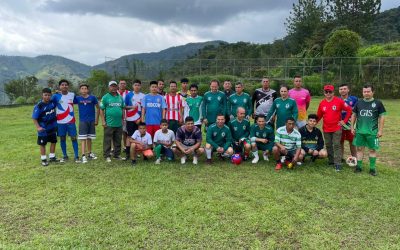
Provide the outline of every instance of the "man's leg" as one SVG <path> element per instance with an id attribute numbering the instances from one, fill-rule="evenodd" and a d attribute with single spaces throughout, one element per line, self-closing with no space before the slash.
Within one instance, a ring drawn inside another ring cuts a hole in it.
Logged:
<path id="1" fill-rule="evenodd" d="M 329 165 L 333 165 L 334 164 L 334 160 L 333 143 L 333 133 L 325 132 L 324 133 L 324 137 L 327 151 L 328 155 L 328 163 Z"/>
<path id="2" fill-rule="evenodd" d="M 117 128 L 113 128 L 113 134 L 114 152 L 114 158 L 118 158 L 120 156 L 121 152 L 121 144 L 122 136 L 123 130 L 122 132 L 122 127 L 115 127 Z"/>
<path id="3" fill-rule="evenodd" d="M 342 135 L 342 131 L 340 129 L 339 131 L 335 131 L 333 134 L 332 143 L 333 145 L 334 161 L 335 166 L 339 166 L 339 168 L 340 168 L 342 164 L 341 162 L 342 158 L 340 140 Z"/>
<path id="4" fill-rule="evenodd" d="M 111 150 L 112 134 L 112 128 L 107 126 L 107 127 L 104 128 L 103 146 L 103 154 L 104 158 L 110 157 Z"/>

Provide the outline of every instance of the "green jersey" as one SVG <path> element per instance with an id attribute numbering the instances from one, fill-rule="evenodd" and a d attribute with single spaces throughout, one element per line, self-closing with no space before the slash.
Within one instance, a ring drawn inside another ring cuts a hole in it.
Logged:
<path id="1" fill-rule="evenodd" d="M 266 124 L 264 128 L 261 129 L 257 124 L 253 124 L 251 127 L 250 132 L 250 138 L 252 142 L 254 142 L 256 138 L 263 139 L 267 139 L 269 144 L 269 142 L 274 142 L 275 140 L 275 136 L 274 131 L 272 127 Z"/>
<path id="2" fill-rule="evenodd" d="M 202 111 L 203 118 L 207 119 L 208 120 L 208 124 L 212 124 L 216 122 L 217 115 L 220 113 L 225 115 L 226 107 L 226 97 L 224 93 L 220 91 L 214 92 L 210 91 L 206 92 L 203 98 Z"/>
<path id="3" fill-rule="evenodd" d="M 100 104 L 100 108 L 105 111 L 104 112 L 106 122 L 107 126 L 112 127 L 122 127 L 122 123 L 123 111 L 125 104 L 121 95 L 117 94 L 114 97 L 112 94 L 108 93 L 102 97 Z"/>
<path id="4" fill-rule="evenodd" d="M 378 120 L 380 116 L 385 114 L 386 112 L 385 108 L 381 101 L 374 99 L 370 100 L 366 100 L 362 99 L 357 102 L 353 109 L 353 113 L 355 114 L 357 119 L 356 124 L 356 132 L 360 134 L 376 135 L 378 131 Z"/>
<path id="5" fill-rule="evenodd" d="M 232 142 L 232 138 L 231 133 L 228 127 L 228 126 L 225 125 L 221 128 L 216 125 L 217 124 L 212 124 L 207 128 L 206 141 L 208 143 L 215 149 L 219 147 L 221 147 L 225 150 L 226 150 L 231 146 Z"/>
<path id="6" fill-rule="evenodd" d="M 288 98 L 284 100 L 280 97 L 280 98 L 275 99 L 267 116 L 267 120 L 270 120 L 273 115 L 275 114 L 277 119 L 276 120 L 276 128 L 278 128 L 284 126 L 287 118 L 292 117 L 297 121 L 298 115 L 298 110 L 297 105 L 295 100 L 291 98 Z"/>
<path id="7" fill-rule="evenodd" d="M 235 118 L 237 115 L 237 108 L 242 107 L 245 109 L 247 117 L 248 115 L 249 117 L 252 113 L 252 104 L 251 99 L 249 94 L 243 92 L 240 96 L 236 93 L 231 95 L 227 100 L 227 115 L 233 115 Z"/>
<path id="8" fill-rule="evenodd" d="M 203 99 L 203 97 L 202 96 L 198 96 L 194 97 L 189 96 L 186 98 L 186 102 L 189 109 L 189 116 L 193 117 L 194 121 L 195 121 L 194 124 L 197 125 L 201 124 L 202 115 L 201 112 L 201 106 Z"/>
<path id="9" fill-rule="evenodd" d="M 248 138 L 250 133 L 250 122 L 246 119 L 245 119 L 240 122 L 238 119 L 233 119 L 235 120 L 230 121 L 229 125 L 233 140 L 237 142 L 242 139 L 244 138 Z"/>

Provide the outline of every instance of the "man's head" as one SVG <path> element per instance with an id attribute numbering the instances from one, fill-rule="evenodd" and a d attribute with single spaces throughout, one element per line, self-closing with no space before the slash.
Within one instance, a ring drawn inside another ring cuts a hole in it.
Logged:
<path id="1" fill-rule="evenodd" d="M 244 108 L 242 107 L 238 107 L 236 112 L 237 116 L 237 118 L 240 122 L 241 121 L 245 118 L 246 115 L 246 112 Z"/>
<path id="2" fill-rule="evenodd" d="M 218 80 L 211 80 L 210 84 L 210 88 L 211 92 L 217 92 L 219 88 L 219 84 Z"/>
<path id="3" fill-rule="evenodd" d="M 294 87 L 298 89 L 302 87 L 302 80 L 301 76 L 297 75 L 294 77 L 293 84 L 294 82 Z"/>
<path id="4" fill-rule="evenodd" d="M 265 116 L 259 116 L 256 118 L 256 122 L 258 126 L 262 128 L 265 127 L 266 121 L 266 120 Z"/>
<path id="5" fill-rule="evenodd" d="M 146 134 L 146 124 L 143 122 L 141 122 L 138 124 L 138 128 L 139 132 L 142 136 Z"/>
<path id="6" fill-rule="evenodd" d="M 339 94 L 343 97 L 347 97 L 349 95 L 349 91 L 350 91 L 349 87 L 347 83 L 344 83 L 340 85 L 339 88 Z"/>
<path id="7" fill-rule="evenodd" d="M 191 84 L 189 89 L 190 91 L 190 93 L 192 97 L 196 97 L 198 93 L 198 86 L 195 84 Z"/>
<path id="8" fill-rule="evenodd" d="M 374 87 L 370 84 L 365 84 L 363 87 L 363 98 L 369 100 L 367 99 L 372 99 L 374 94 Z"/>
<path id="9" fill-rule="evenodd" d="M 179 81 L 181 82 L 181 86 L 182 90 L 185 90 L 186 91 L 188 87 L 189 81 L 189 79 L 187 78 L 183 78 Z"/>
<path id="10" fill-rule="evenodd" d="M 294 127 L 295 127 L 295 123 L 296 123 L 294 118 L 292 117 L 288 117 L 286 120 L 285 126 L 286 124 L 286 130 L 289 132 L 293 131 Z"/>
<path id="11" fill-rule="evenodd" d="M 163 132 L 167 132 L 168 128 L 168 121 L 166 119 L 162 119 L 160 124 L 160 128 L 161 128 Z"/>
<path id="12" fill-rule="evenodd" d="M 327 100 L 331 100 L 334 96 L 334 86 L 329 84 L 327 85 L 325 85 L 324 88 L 324 95 Z"/>
<path id="13" fill-rule="evenodd" d="M 137 93 L 140 92 L 141 88 L 141 81 L 138 79 L 134 80 L 134 81 L 132 85 L 133 91 Z"/>
<path id="14" fill-rule="evenodd" d="M 177 85 L 176 81 L 172 80 L 169 82 L 169 89 L 170 93 L 175 94 L 177 91 Z"/>
<path id="15" fill-rule="evenodd" d="M 158 93 L 159 89 L 159 83 L 158 85 L 157 81 L 151 81 L 149 85 L 150 91 L 150 93 L 154 94 Z"/>
<path id="16" fill-rule="evenodd" d="M 163 91 L 164 87 L 164 80 L 163 79 L 159 79 L 157 82 L 158 86 L 158 90 L 159 92 Z"/>
<path id="17" fill-rule="evenodd" d="M 228 91 L 232 89 L 232 84 L 230 80 L 225 80 L 223 84 L 223 87 L 225 91 Z"/>
<path id="18" fill-rule="evenodd" d="M 268 77 L 263 77 L 262 82 L 262 87 L 264 90 L 268 90 L 270 87 L 270 82 Z"/>
<path id="19" fill-rule="evenodd" d="M 235 92 L 239 95 L 243 92 L 244 86 L 243 88 L 243 83 L 239 82 L 238 81 L 235 85 Z"/>
<path id="20" fill-rule="evenodd" d="M 118 87 L 118 85 L 116 81 L 110 81 L 108 85 L 109 88 L 109 92 L 113 94 L 117 93 Z"/>
<path id="21" fill-rule="evenodd" d="M 314 128 L 315 127 L 317 123 L 318 117 L 316 114 L 309 114 L 308 117 L 307 124 L 310 128 Z"/>
<path id="22" fill-rule="evenodd" d="M 89 87 L 88 85 L 84 83 L 83 85 L 82 83 L 79 87 L 80 94 L 83 95 L 83 96 L 88 95 L 89 91 Z"/>
<path id="23" fill-rule="evenodd" d="M 50 100 L 52 95 L 51 90 L 50 88 L 43 88 L 42 91 L 42 101 L 46 103 L 48 103 Z"/>
<path id="24" fill-rule="evenodd" d="M 194 118 L 190 116 L 189 116 L 185 118 L 185 126 L 187 131 L 189 132 L 193 131 L 194 127 Z"/>
<path id="25" fill-rule="evenodd" d="M 225 118 L 224 114 L 218 114 L 217 117 L 216 123 L 218 127 L 222 127 L 225 123 Z"/>
<path id="26" fill-rule="evenodd" d="M 280 88 L 280 94 L 282 98 L 286 99 L 288 96 L 288 87 L 286 85 L 282 85 Z"/>
<path id="27" fill-rule="evenodd" d="M 58 84 L 59 86 L 60 91 L 65 94 L 68 92 L 70 83 L 69 82 L 69 81 L 65 79 L 61 79 Z"/>
<path id="28" fill-rule="evenodd" d="M 125 80 L 120 80 L 119 83 L 118 87 L 120 91 L 125 91 L 127 86 L 127 84 Z"/>

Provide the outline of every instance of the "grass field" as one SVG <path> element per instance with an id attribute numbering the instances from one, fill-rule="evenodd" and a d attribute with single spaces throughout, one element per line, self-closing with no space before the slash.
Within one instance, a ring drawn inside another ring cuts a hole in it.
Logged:
<path id="1" fill-rule="evenodd" d="M 52 248 L 222 248 L 271 248 L 336 249 L 340 248 L 363 249 L 400 249 L 400 170 L 398 166 L 399 131 L 400 115 L 395 100 L 385 100 L 388 112 L 381 151 L 378 158 L 378 177 L 372 177 L 364 170 L 363 174 L 355 175 L 348 166 L 340 174 L 327 167 L 325 160 L 313 165 L 307 164 L 293 170 L 283 170 L 277 174 L 273 169 L 273 163 L 260 163 L 255 166 L 248 162 L 237 167 L 225 162 L 215 161 L 213 166 L 207 166 L 202 163 L 196 167 L 190 165 L 182 166 L 177 162 L 158 165 L 140 163 L 132 169 L 129 162 L 113 162 L 107 165 L 102 158 L 84 165 L 71 163 L 41 168 L 35 130 L 30 118 L 32 107 L 0 109 L 1 128 L 0 133 L 0 249 L 21 248 L 43 249 Z M 101 156 L 102 130 L 99 126 L 95 150 Z M 318 101 L 314 100 L 310 109 L 315 112 Z M 69 142 L 68 149 L 72 156 L 72 148 Z M 61 155 L 57 144 L 57 153 Z"/>

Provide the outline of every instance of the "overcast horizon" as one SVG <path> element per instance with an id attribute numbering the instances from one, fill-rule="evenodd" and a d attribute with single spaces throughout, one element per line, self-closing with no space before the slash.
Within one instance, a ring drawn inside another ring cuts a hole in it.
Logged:
<path id="1" fill-rule="evenodd" d="M 230 42 L 242 41 L 256 43 L 268 43 L 286 36 L 286 30 L 284 23 L 290 12 L 294 0 L 270 1 L 251 0 L 245 1 L 233 1 L 229 2 L 218 0 L 201 0 L 183 1 L 175 0 L 165 1 L 157 0 L 139 1 L 121 0 L 114 2 L 103 0 L 16 0 L 12 1 L 1 1 L 0 6 L 0 55 L 19 56 L 57 55 L 92 66 L 103 63 L 106 57 L 117 58 L 125 55 L 160 51 L 167 48 L 191 43 L 219 40 Z M 398 0 L 382 0 L 381 12 L 399 6 Z"/>

